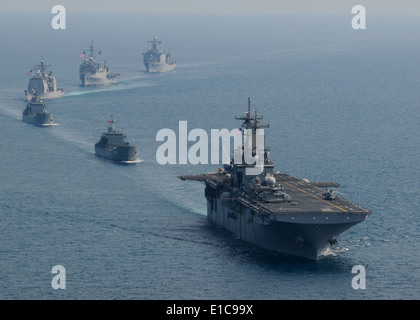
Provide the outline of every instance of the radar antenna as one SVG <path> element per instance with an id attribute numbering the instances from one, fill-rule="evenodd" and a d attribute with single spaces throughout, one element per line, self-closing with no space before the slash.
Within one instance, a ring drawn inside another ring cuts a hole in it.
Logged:
<path id="1" fill-rule="evenodd" d="M 160 46 L 161 42 L 162 41 L 158 41 L 156 36 L 155 35 L 152 41 L 147 41 L 147 43 L 151 43 L 154 50 L 155 48 L 157 51 L 157 47 L 158 43 Z"/>
<path id="2" fill-rule="evenodd" d="M 253 113 L 251 110 L 251 99 L 249 96 L 248 101 L 248 111 L 244 112 L 245 116 L 235 117 L 235 119 L 244 121 L 242 125 L 243 128 L 247 129 L 251 129 L 255 132 L 256 129 L 263 128 L 268 128 L 270 124 L 262 125 L 259 120 L 263 119 L 263 117 L 262 116 L 258 117 L 256 111 Z"/>
<path id="3" fill-rule="evenodd" d="M 45 64 L 44 57 L 42 56 L 40 64 L 36 65 L 35 64 L 35 69 L 39 71 L 42 75 L 46 74 L 47 67 L 50 67 L 50 65 Z"/>
<path id="4" fill-rule="evenodd" d="M 95 50 L 94 47 L 94 42 L 92 39 L 91 44 L 89 47 L 89 58 L 91 58 L 95 59 L 95 52 L 96 52 L 100 55 L 102 51 L 103 50 Z M 82 53 L 85 53 L 86 49 L 85 51 Z"/>

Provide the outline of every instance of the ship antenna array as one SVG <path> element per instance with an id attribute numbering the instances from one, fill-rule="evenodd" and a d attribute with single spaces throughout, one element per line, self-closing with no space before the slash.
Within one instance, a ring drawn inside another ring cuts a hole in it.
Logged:
<path id="1" fill-rule="evenodd" d="M 90 56 L 93 57 L 94 53 L 93 39 L 90 46 L 90 52 L 91 52 Z"/>
<path id="2" fill-rule="evenodd" d="M 90 57 L 93 57 L 94 59 L 94 53 L 95 51 L 99 53 L 97 54 L 101 54 L 102 50 L 95 50 L 94 47 L 94 42 L 92 39 L 91 43 L 90 47 L 89 45 Z"/>
<path id="3" fill-rule="evenodd" d="M 46 67 L 50 67 L 50 65 L 46 65 L 44 59 L 44 58 L 42 55 L 40 64 L 36 65 L 35 64 L 35 69 L 40 71 L 42 74 L 46 73 Z"/>
<path id="4" fill-rule="evenodd" d="M 112 114 L 110 116 L 110 120 L 108 120 L 109 128 L 110 128 L 114 129 L 114 125 L 115 121 Z"/>
<path id="5" fill-rule="evenodd" d="M 259 120 L 263 119 L 263 117 L 262 116 L 258 117 L 256 111 L 254 112 L 254 116 L 251 110 L 251 99 L 249 96 L 248 101 L 248 110 L 249 111 L 245 112 L 245 116 L 237 117 L 235 115 L 235 119 L 239 120 L 243 120 L 244 122 L 241 126 L 247 129 L 254 129 L 265 127 L 269 128 L 269 124 L 265 125 L 261 125 Z"/>
<path id="6" fill-rule="evenodd" d="M 162 41 L 158 41 L 156 36 L 155 35 L 152 41 L 147 41 L 147 43 L 152 43 L 154 49 L 155 47 L 156 49 L 158 43 L 160 46 L 161 42 Z"/>

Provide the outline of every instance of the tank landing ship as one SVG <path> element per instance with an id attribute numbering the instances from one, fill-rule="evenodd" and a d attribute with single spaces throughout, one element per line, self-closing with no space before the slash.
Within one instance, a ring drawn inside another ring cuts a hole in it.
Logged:
<path id="1" fill-rule="evenodd" d="M 163 52 L 158 49 L 158 44 L 161 44 L 161 41 L 158 41 L 156 35 L 153 40 L 147 42 L 152 44 L 152 48 L 145 53 L 143 53 L 143 61 L 147 72 L 165 72 L 170 71 L 174 69 L 176 65 L 176 61 L 170 59 L 170 55 Z"/>
<path id="2" fill-rule="evenodd" d="M 107 132 L 103 133 L 99 141 L 95 145 L 95 154 L 100 157 L 115 161 L 120 161 L 124 162 L 131 161 L 135 161 L 137 157 L 137 146 L 132 145 L 124 140 L 127 137 L 122 133 L 115 130 L 114 123 L 115 123 L 111 115 L 111 120 L 108 121 L 109 126 Z"/>
<path id="3" fill-rule="evenodd" d="M 22 120 L 28 123 L 33 124 L 39 126 L 51 126 L 53 123 L 53 115 L 45 110 L 45 106 L 42 100 L 34 92 L 31 100 L 27 104 L 22 116 Z"/>
<path id="4" fill-rule="evenodd" d="M 326 190 L 322 188 L 337 188 L 338 184 L 331 182 L 310 182 L 305 179 L 300 179 L 284 173 L 274 172 L 274 165 L 269 158 L 269 149 L 265 146 L 263 163 L 255 162 L 251 165 L 232 161 L 217 172 L 213 172 L 193 176 L 185 175 L 178 177 L 182 180 L 191 180 L 203 182 L 205 186 L 205 196 L 207 200 L 207 215 L 210 220 L 234 233 L 243 240 L 270 250 L 274 250 L 283 254 L 297 256 L 315 260 L 324 254 L 328 247 L 337 242 L 337 236 L 353 226 L 365 220 L 369 216 L 370 211 L 335 195 L 331 189 Z M 244 116 L 235 118 L 243 121 L 242 128 L 252 133 L 252 146 L 253 154 L 258 154 L 255 145 L 256 130 L 268 126 L 260 123 L 262 118 L 251 112 L 251 103 L 249 98 L 247 111 Z M 255 168 L 259 164 L 261 174 L 253 175 L 247 175 L 245 170 Z"/>
<path id="5" fill-rule="evenodd" d="M 47 69 L 48 65 L 45 64 L 43 56 L 40 64 L 36 66 L 30 71 L 27 73 L 33 75 L 28 84 L 28 90 L 24 90 L 28 101 L 32 99 L 34 90 L 40 99 L 49 99 L 60 98 L 64 96 L 64 90 L 57 87 L 56 80 L 51 70 L 48 74 Z M 35 69 L 35 72 L 31 71 Z"/>
<path id="6" fill-rule="evenodd" d="M 88 57 L 86 57 L 86 53 L 84 51 L 79 57 L 85 57 L 85 59 L 80 66 L 79 70 L 79 74 L 81 82 L 83 87 L 88 86 L 93 86 L 106 85 L 114 83 L 116 78 L 120 74 L 110 73 L 108 64 L 105 60 L 103 67 L 100 62 L 95 60 L 93 41 L 92 42 L 89 51 Z M 98 51 L 98 54 L 101 54 L 101 51 Z"/>

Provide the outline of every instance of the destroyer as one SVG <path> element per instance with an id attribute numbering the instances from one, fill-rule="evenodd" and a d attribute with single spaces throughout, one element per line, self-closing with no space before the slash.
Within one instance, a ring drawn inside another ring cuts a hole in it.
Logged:
<path id="1" fill-rule="evenodd" d="M 147 72 L 165 72 L 170 71 L 174 69 L 176 65 L 176 61 L 170 59 L 170 53 L 167 54 L 159 50 L 158 45 L 160 45 L 162 41 L 158 41 L 155 35 L 153 41 L 147 41 L 152 44 L 152 48 L 143 54 L 143 61 Z"/>
<path id="2" fill-rule="evenodd" d="M 111 116 L 111 120 L 108 121 L 109 126 L 107 132 L 103 133 L 99 141 L 95 145 L 95 155 L 111 160 L 116 161 L 132 161 L 136 160 L 137 156 L 137 146 L 132 145 L 124 140 L 127 137 L 122 133 L 115 129 L 113 116 Z"/>
<path id="3" fill-rule="evenodd" d="M 64 90 L 60 88 L 57 88 L 56 79 L 52 72 L 53 71 L 47 72 L 47 68 L 50 65 L 46 65 L 44 60 L 42 56 L 41 63 L 37 65 L 30 71 L 27 73 L 33 75 L 28 84 L 28 90 L 24 90 L 28 101 L 32 99 L 33 95 L 34 90 L 40 99 L 51 99 L 63 97 L 64 93 Z M 32 71 L 35 70 L 35 72 Z"/>
<path id="4" fill-rule="evenodd" d="M 37 95 L 36 92 L 33 92 L 32 97 L 30 101 L 28 101 L 27 105 L 24 111 L 23 110 L 22 120 L 29 123 L 39 126 L 51 126 L 53 123 L 53 115 L 47 111 L 43 102 Z"/>
<path id="5" fill-rule="evenodd" d="M 300 179 L 284 173 L 274 172 L 274 164 L 269 158 L 269 149 L 264 145 L 264 157 L 262 174 L 250 175 L 245 174 L 247 168 L 255 168 L 256 164 L 237 163 L 233 160 L 218 171 L 199 175 L 185 175 L 178 177 L 182 180 L 191 180 L 203 182 L 205 186 L 205 196 L 207 200 L 207 217 L 215 223 L 224 227 L 246 241 L 270 250 L 274 250 L 280 253 L 312 259 L 317 259 L 324 254 L 328 247 L 337 242 L 337 236 L 353 226 L 365 220 L 369 216 L 370 211 L 338 196 L 330 189 L 325 190 L 322 188 L 338 188 L 338 184 L 331 182 L 310 182 L 305 179 Z M 249 98 L 248 103 L 248 110 L 244 116 L 234 118 L 243 121 L 242 128 L 251 129 L 252 137 L 252 154 L 257 154 L 255 139 L 258 128 L 269 128 L 268 124 L 264 125 L 260 123 L 261 118 L 251 111 L 251 102 Z"/>
<path id="6" fill-rule="evenodd" d="M 108 64 L 105 60 L 103 67 L 100 62 L 95 61 L 95 52 L 93 44 L 93 40 L 90 46 L 89 53 L 87 57 L 84 51 L 80 56 L 85 58 L 81 65 L 80 64 L 79 73 L 80 78 L 83 87 L 86 86 L 91 86 L 106 85 L 114 83 L 116 78 L 120 74 L 110 73 Z M 98 51 L 98 54 L 101 54 L 101 51 Z"/>

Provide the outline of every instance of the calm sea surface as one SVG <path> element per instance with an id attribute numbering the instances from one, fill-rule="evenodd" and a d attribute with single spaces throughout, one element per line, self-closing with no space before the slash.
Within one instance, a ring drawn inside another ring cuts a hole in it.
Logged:
<path id="1" fill-rule="evenodd" d="M 351 17 L 269 16 L 194 16 L 67 14 L 67 30 L 52 30 L 50 13 L 12 14 L 1 12 L 0 19 L 0 299 L 387 299 L 420 299 L 419 243 L 420 139 L 420 22 L 413 19 L 397 20 L 390 17 L 371 18 L 365 31 L 351 29 Z M 178 121 L 188 121 L 188 129 L 233 129 L 240 124 L 233 118 L 246 110 L 249 96 L 257 110 L 271 125 L 265 132 L 276 170 L 314 181 L 334 181 L 341 184 L 338 194 L 371 210 L 369 219 L 342 234 L 337 245 L 317 262 L 284 257 L 247 244 L 208 222 L 203 184 L 181 181 L 176 176 L 217 170 L 217 165 L 161 165 L 156 162 L 157 132 L 165 127 L 178 132 Z M 25 104 L 23 93 L 30 77 L 26 74 L 43 56 L 56 76 L 58 86 L 65 89 L 65 97 L 46 102 L 58 126 L 39 128 L 20 121 Z M 94 148 L 111 114 L 130 142 L 137 145 L 142 162 L 131 165 L 119 165 L 95 157 Z M 82 88 L 78 77 L 79 55 L 93 41 L 113 72 L 121 74 L 116 85 L 97 88 Z M 147 74 L 142 63 L 142 54 L 155 34 L 162 40 L 161 50 L 169 51 L 178 64 L 173 73 Z M 66 271 L 66 290 L 54 290 L 51 285 L 54 265 L 63 265 Z M 360 264 L 366 269 L 366 289 L 353 290 L 351 269 Z"/>

